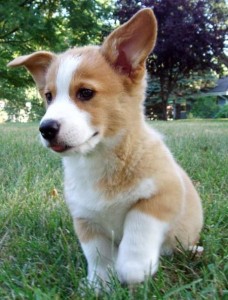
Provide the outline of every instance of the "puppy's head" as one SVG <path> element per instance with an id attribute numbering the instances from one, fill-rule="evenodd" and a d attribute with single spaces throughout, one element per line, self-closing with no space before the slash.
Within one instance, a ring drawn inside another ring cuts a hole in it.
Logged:
<path id="1" fill-rule="evenodd" d="M 148 55 L 154 47 L 157 31 L 156 20 L 153 13 L 150 9 L 144 9 L 139 12 L 129 21 L 112 32 L 105 40 L 101 47 L 91 46 L 70 49 L 64 53 L 57 55 L 51 52 L 41 51 L 32 54 L 19 57 L 10 62 L 8 66 L 25 66 L 32 75 L 41 95 L 45 101 L 47 110 L 40 123 L 40 131 L 43 144 L 55 151 L 67 155 L 78 152 L 87 153 L 94 149 L 98 143 L 104 142 L 133 127 L 141 117 L 141 103 L 144 98 L 145 82 L 145 62 Z"/>

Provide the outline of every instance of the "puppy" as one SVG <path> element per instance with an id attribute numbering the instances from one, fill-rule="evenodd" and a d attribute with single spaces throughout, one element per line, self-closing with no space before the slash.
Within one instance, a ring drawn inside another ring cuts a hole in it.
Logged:
<path id="1" fill-rule="evenodd" d="M 88 281 L 95 285 L 100 281 L 104 283 L 109 281 L 109 268 L 114 269 L 121 283 L 132 284 L 141 282 L 147 277 L 153 275 L 157 271 L 160 254 L 165 253 L 172 253 L 180 242 L 184 249 L 195 248 L 203 222 L 201 201 L 189 177 L 177 163 L 157 132 L 146 124 L 143 113 L 143 101 L 145 97 L 146 81 L 145 60 L 154 47 L 157 33 L 156 19 L 151 9 L 142 9 L 126 23 L 115 30 L 107 37 L 101 46 L 89 46 L 71 49 L 61 54 L 42 51 L 19 57 L 8 64 L 13 67 L 25 66 L 34 78 L 38 89 L 46 104 L 47 110 L 40 124 L 41 140 L 46 147 L 62 155 L 65 177 L 65 198 L 73 219 L 75 230 L 88 263 Z"/>

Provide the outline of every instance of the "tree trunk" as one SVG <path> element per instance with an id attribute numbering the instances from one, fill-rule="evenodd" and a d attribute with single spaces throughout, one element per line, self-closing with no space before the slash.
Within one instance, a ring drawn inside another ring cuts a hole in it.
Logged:
<path id="1" fill-rule="evenodd" d="M 160 79 L 160 96 L 162 101 L 161 106 L 161 119 L 166 121 L 167 119 L 167 94 L 165 90 L 165 81 L 163 76 L 161 76 Z"/>
<path id="2" fill-rule="evenodd" d="M 167 121 L 167 99 L 164 99 L 167 97 L 163 97 L 165 98 L 162 98 L 162 120 Z"/>
<path id="3" fill-rule="evenodd" d="M 161 91 L 161 93 L 160 94 L 162 102 L 161 105 L 161 119 L 167 121 L 167 110 L 168 96 L 166 92 L 164 90 L 162 86 Z"/>
<path id="4" fill-rule="evenodd" d="M 177 101 L 173 100 L 173 120 L 175 120 L 177 116 L 176 106 L 176 102 Z"/>

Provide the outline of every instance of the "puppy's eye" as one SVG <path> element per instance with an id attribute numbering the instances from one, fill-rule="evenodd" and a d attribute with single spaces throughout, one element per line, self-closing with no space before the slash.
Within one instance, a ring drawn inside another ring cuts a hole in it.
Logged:
<path id="1" fill-rule="evenodd" d="M 80 88 L 77 93 L 77 95 L 76 95 L 79 100 L 83 101 L 87 101 L 89 100 L 94 96 L 95 92 L 93 90 L 85 88 Z"/>
<path id="2" fill-rule="evenodd" d="M 45 92 L 45 96 L 46 98 L 47 104 L 50 104 L 52 102 L 53 96 L 52 98 L 52 93 L 51 92 L 47 92 L 46 94 Z"/>

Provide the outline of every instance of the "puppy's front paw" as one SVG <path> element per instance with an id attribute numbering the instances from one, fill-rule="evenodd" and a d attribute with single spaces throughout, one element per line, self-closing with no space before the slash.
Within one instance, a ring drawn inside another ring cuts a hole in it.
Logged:
<path id="1" fill-rule="evenodd" d="M 116 269 L 120 282 L 129 285 L 138 283 L 143 282 L 146 278 L 155 274 L 157 270 L 158 266 L 158 263 L 154 264 L 150 263 L 152 262 L 146 263 L 142 263 L 142 264 L 136 261 L 127 261 L 121 264 L 117 264 Z"/>

